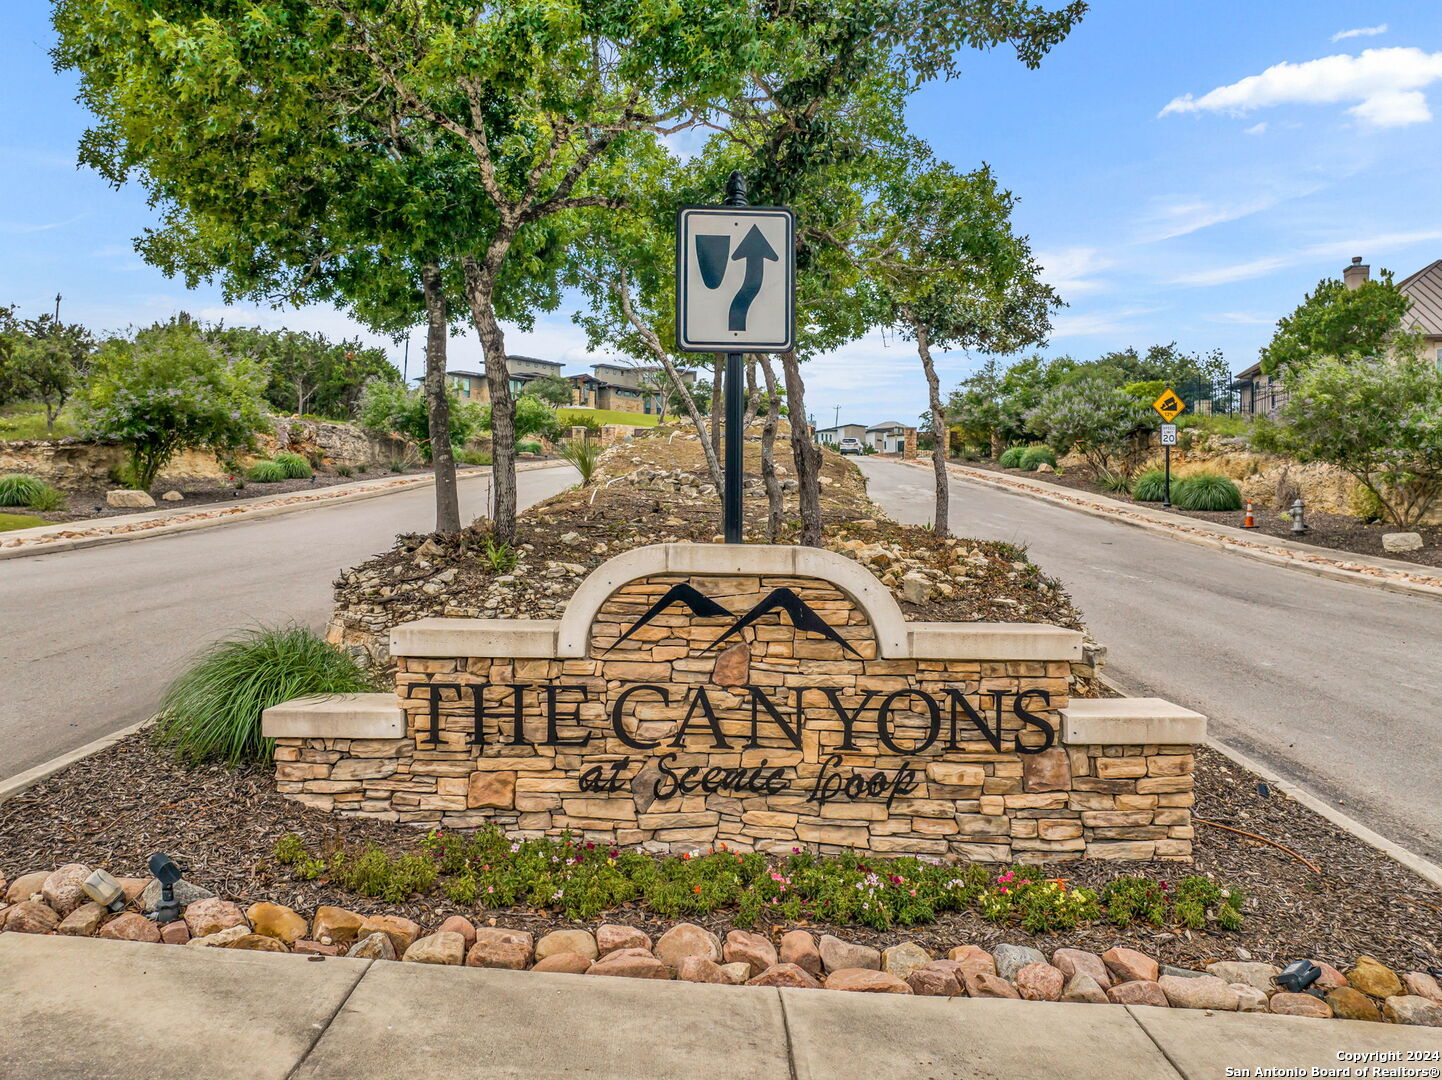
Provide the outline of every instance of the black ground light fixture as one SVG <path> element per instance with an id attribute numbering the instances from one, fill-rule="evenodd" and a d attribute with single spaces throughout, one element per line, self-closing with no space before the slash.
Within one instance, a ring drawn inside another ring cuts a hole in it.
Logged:
<path id="1" fill-rule="evenodd" d="M 180 868 L 168 855 L 159 852 L 152 855 L 148 861 L 149 871 L 162 885 L 161 899 L 152 917 L 157 923 L 170 923 L 180 918 L 180 906 L 174 896 L 174 886 L 181 878 L 182 874 Z"/>
<path id="2" fill-rule="evenodd" d="M 1282 990 L 1293 993 L 1307 992 L 1309 987 L 1321 976 L 1321 969 L 1307 960 L 1297 960 L 1288 965 L 1281 973 L 1274 977 L 1273 982 Z"/>

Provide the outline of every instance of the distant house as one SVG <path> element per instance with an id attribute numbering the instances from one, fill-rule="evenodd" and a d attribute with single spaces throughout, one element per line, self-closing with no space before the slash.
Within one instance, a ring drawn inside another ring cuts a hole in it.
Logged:
<path id="1" fill-rule="evenodd" d="M 634 366 L 609 363 L 592 364 L 591 372 L 569 376 L 573 404 L 579 407 L 657 415 L 662 414 L 663 396 L 659 388 L 667 383 L 667 377 L 660 366 Z M 686 385 L 694 385 L 696 375 L 691 371 L 683 371 L 679 374 Z"/>
<path id="2" fill-rule="evenodd" d="M 844 438 L 853 438 L 864 442 L 867 430 L 865 425 L 857 423 L 852 423 L 816 430 L 816 442 L 835 448 Z"/>
<path id="3" fill-rule="evenodd" d="M 559 376 L 564 365 L 560 362 L 519 355 L 507 355 L 510 391 L 513 397 L 519 394 L 529 382 L 542 378 Z M 447 372 L 447 378 L 458 394 L 462 402 L 490 403 L 490 393 L 485 371 L 452 370 Z"/>
<path id="4" fill-rule="evenodd" d="M 884 421 L 865 429 L 864 442 L 882 453 L 902 453 L 908 426 L 894 421 Z"/>
<path id="5" fill-rule="evenodd" d="M 1442 259 L 1438 259 L 1397 284 L 1398 289 L 1411 300 L 1411 306 L 1402 319 L 1402 328 L 1423 334 L 1423 354 L 1442 368 Z M 1239 413 L 1249 416 L 1273 416 L 1286 400 L 1286 392 L 1279 378 L 1262 373 L 1260 364 L 1255 364 L 1237 374 L 1230 388 L 1239 394 Z M 1370 279 L 1370 267 L 1355 256 L 1343 272 L 1343 282 L 1348 289 L 1357 289 Z"/>

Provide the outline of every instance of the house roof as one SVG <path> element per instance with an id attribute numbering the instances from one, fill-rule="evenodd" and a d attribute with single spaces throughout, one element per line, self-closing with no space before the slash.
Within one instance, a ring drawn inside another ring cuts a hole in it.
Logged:
<path id="1" fill-rule="evenodd" d="M 865 430 L 865 425 L 858 423 L 847 423 L 819 429 L 822 432 L 838 432 L 846 430 L 859 428 Z"/>
<path id="2" fill-rule="evenodd" d="M 1243 370 L 1238 372 L 1234 377 L 1234 382 L 1241 382 L 1255 378 L 1261 374 L 1261 368 L 1260 361 Z"/>
<path id="3" fill-rule="evenodd" d="M 896 428 L 904 428 L 906 425 L 896 421 L 884 421 L 865 429 L 867 432 L 891 429 Z"/>
<path id="4" fill-rule="evenodd" d="M 1418 330 L 1427 335 L 1442 335 L 1442 258 L 1408 277 L 1398 284 L 1398 288 L 1412 301 L 1412 306 L 1402 320 L 1403 327 L 1410 330 Z"/>

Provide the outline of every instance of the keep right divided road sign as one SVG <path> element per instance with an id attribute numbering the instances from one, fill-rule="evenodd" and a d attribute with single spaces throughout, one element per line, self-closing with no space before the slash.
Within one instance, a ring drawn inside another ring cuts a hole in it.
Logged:
<path id="1" fill-rule="evenodd" d="M 794 216 L 788 208 L 774 207 L 689 206 L 679 209 L 677 225 L 677 337 L 680 350 L 715 352 L 784 352 L 794 346 Z"/>

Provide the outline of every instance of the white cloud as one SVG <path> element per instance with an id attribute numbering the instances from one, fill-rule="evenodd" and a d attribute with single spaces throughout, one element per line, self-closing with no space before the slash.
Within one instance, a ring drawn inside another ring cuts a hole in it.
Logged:
<path id="1" fill-rule="evenodd" d="M 1154 308 L 1130 308 L 1081 314 L 1063 313 L 1053 318 L 1052 341 L 1062 338 L 1127 333 L 1133 333 L 1137 328 L 1130 320 L 1152 312 Z"/>
<path id="2" fill-rule="evenodd" d="M 1261 108 L 1291 104 L 1329 104 L 1355 102 L 1348 112 L 1370 127 L 1394 127 L 1426 122 L 1432 117 L 1421 89 L 1442 78 L 1442 52 L 1427 53 L 1417 48 L 1366 49 L 1358 56 L 1338 55 L 1300 63 L 1281 62 L 1259 74 L 1214 89 L 1198 99 L 1188 94 L 1173 99 L 1159 112 L 1159 117 L 1175 113 L 1220 112 L 1243 114 Z"/>
<path id="3" fill-rule="evenodd" d="M 1098 247 L 1076 246 L 1048 251 L 1038 251 L 1035 255 L 1036 261 L 1042 269 L 1041 279 L 1054 288 L 1066 299 L 1075 295 L 1101 291 L 1106 287 L 1105 283 L 1095 279 L 1093 275 L 1112 266 L 1115 261 L 1103 255 Z"/>
<path id="4" fill-rule="evenodd" d="M 1376 26 L 1357 28 L 1340 31 L 1332 35 L 1331 41 L 1335 43 L 1344 40 L 1353 38 L 1378 36 L 1387 32 L 1389 28 L 1388 24 L 1384 23 Z"/>
<path id="5" fill-rule="evenodd" d="M 1203 317 L 1207 322 L 1238 325 L 1270 325 L 1276 321 L 1272 316 L 1248 312 L 1223 312 Z"/>
<path id="6" fill-rule="evenodd" d="M 43 223 L 0 222 L 0 233 L 17 234 L 26 234 L 49 231 L 66 227 L 87 217 L 89 213 L 81 213 L 63 221 Z"/>
<path id="7" fill-rule="evenodd" d="M 1251 135 L 1260 135 L 1266 132 L 1268 128 L 1268 123 L 1263 121 L 1244 129 L 1244 134 Z"/>
<path id="8" fill-rule="evenodd" d="M 1365 252 L 1400 248 L 1442 240 L 1442 230 L 1419 230 L 1412 232 L 1383 234 L 1315 244 L 1291 252 L 1180 275 L 1170 280 L 1171 284 L 1198 286 L 1220 285 L 1260 277 L 1279 269 L 1325 259 L 1339 259 Z"/>

